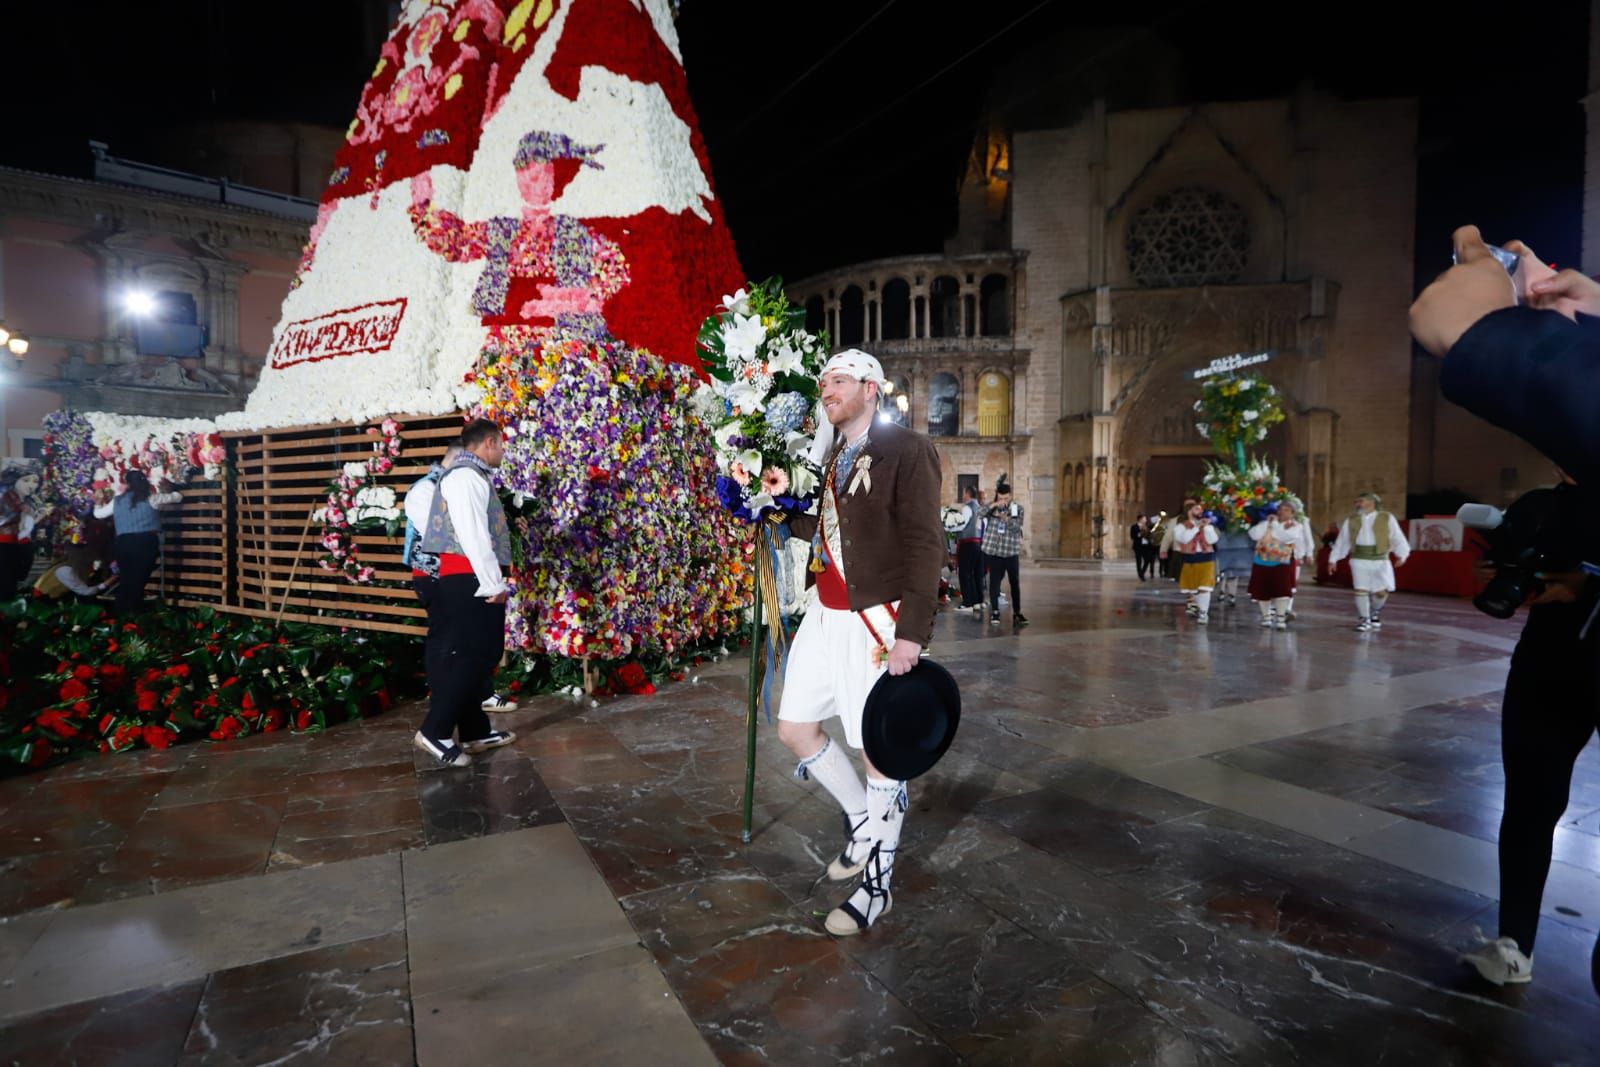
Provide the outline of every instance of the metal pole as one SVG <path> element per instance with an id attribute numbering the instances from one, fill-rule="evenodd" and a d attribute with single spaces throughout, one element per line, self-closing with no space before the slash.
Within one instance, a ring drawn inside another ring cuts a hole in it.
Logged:
<path id="1" fill-rule="evenodd" d="M 750 659 L 747 707 L 747 760 L 743 806 L 743 823 L 742 842 L 748 844 L 752 838 L 753 802 L 755 779 L 758 703 L 760 703 L 762 675 L 762 574 L 766 553 L 763 541 L 765 531 L 758 527 L 756 531 L 756 546 L 750 634 Z"/>

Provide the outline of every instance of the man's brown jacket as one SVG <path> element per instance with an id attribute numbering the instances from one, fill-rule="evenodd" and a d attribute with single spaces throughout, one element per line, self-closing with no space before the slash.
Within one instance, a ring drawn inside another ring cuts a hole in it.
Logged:
<path id="1" fill-rule="evenodd" d="M 940 514 L 941 476 L 938 453 L 929 438 L 893 423 L 873 422 L 868 440 L 849 477 L 835 487 L 839 515 L 842 556 L 851 609 L 858 611 L 897 600 L 901 601 L 895 635 L 926 647 L 931 641 L 941 570 L 948 556 Z M 810 540 L 818 527 L 817 514 L 791 516 L 791 534 Z M 815 579 L 808 570 L 808 586 Z"/>

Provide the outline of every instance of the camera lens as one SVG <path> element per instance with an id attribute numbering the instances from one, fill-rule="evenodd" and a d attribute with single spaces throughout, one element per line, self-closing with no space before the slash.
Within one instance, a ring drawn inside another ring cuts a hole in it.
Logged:
<path id="1" fill-rule="evenodd" d="M 1527 599 L 1528 591 L 1524 578 L 1520 573 L 1501 571 L 1473 600 L 1474 606 L 1487 615 L 1499 619 L 1509 619 L 1514 615 L 1518 607 Z"/>

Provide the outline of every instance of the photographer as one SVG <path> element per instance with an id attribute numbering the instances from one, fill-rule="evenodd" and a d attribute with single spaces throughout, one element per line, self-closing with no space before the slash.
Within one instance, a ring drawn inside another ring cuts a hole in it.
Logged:
<path id="1" fill-rule="evenodd" d="M 1444 360 L 1440 386 L 1445 397 L 1532 444 L 1574 477 L 1561 492 L 1560 506 L 1569 510 L 1570 529 L 1593 531 L 1600 512 L 1600 424 L 1593 401 L 1600 387 L 1600 284 L 1573 269 L 1556 273 L 1519 241 L 1506 244 L 1516 258 L 1509 273 L 1472 225 L 1453 234 L 1457 264 L 1424 290 L 1410 310 L 1411 331 L 1421 347 Z M 1508 787 L 1500 840 L 1502 895 L 1499 937 L 1463 959 L 1496 984 L 1528 981 L 1539 908 L 1550 859 L 1553 831 L 1566 805 L 1573 762 L 1599 724 L 1594 582 L 1580 573 L 1545 576 L 1546 588 L 1535 599 L 1513 659 L 1504 700 L 1503 753 Z M 1590 533 L 1579 550 L 1586 563 L 1600 562 L 1600 549 Z M 1592 967 L 1596 989 L 1600 992 L 1600 946 L 1597 942 Z"/>
<path id="2" fill-rule="evenodd" d="M 1003 475 L 996 486 L 994 502 L 987 510 L 982 545 L 989 583 L 990 623 L 999 625 L 1000 617 L 998 601 L 1002 576 L 1009 575 L 1014 629 L 1026 626 L 1029 620 L 1020 611 L 1019 558 L 1023 529 L 1024 509 L 1013 501 L 1011 487 Z"/>
<path id="3" fill-rule="evenodd" d="M 1495 985 L 1529 982 L 1542 896 L 1551 861 L 1554 830 L 1566 808 L 1574 763 L 1600 724 L 1595 668 L 1595 635 L 1584 628 L 1600 597 L 1595 581 L 1580 571 L 1545 574 L 1529 604 L 1528 618 L 1514 652 L 1503 699 L 1502 756 L 1505 775 L 1505 802 L 1499 837 L 1500 903 L 1498 937 L 1461 958 Z M 1575 484 L 1563 474 L 1563 482 L 1553 490 L 1549 516 L 1540 530 L 1580 531 L 1585 506 Z"/>

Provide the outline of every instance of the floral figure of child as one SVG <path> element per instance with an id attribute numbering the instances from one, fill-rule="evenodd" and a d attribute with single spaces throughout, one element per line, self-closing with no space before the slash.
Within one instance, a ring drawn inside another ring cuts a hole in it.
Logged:
<path id="1" fill-rule="evenodd" d="M 430 174 L 413 177 L 410 217 L 416 233 L 432 251 L 453 262 L 486 262 L 473 297 L 473 308 L 484 320 L 505 315 L 513 279 L 533 279 L 538 295 L 523 302 L 515 314 L 526 324 L 555 326 L 596 340 L 608 336 L 603 313 L 605 303 L 629 282 L 629 268 L 618 244 L 592 231 L 577 218 L 552 212 L 552 204 L 581 166 L 601 167 L 594 157 L 603 146 L 583 146 L 560 134 L 535 130 L 522 138 L 513 163 L 524 206 L 520 217 L 495 217 L 474 223 L 432 206 L 433 188 Z"/>

